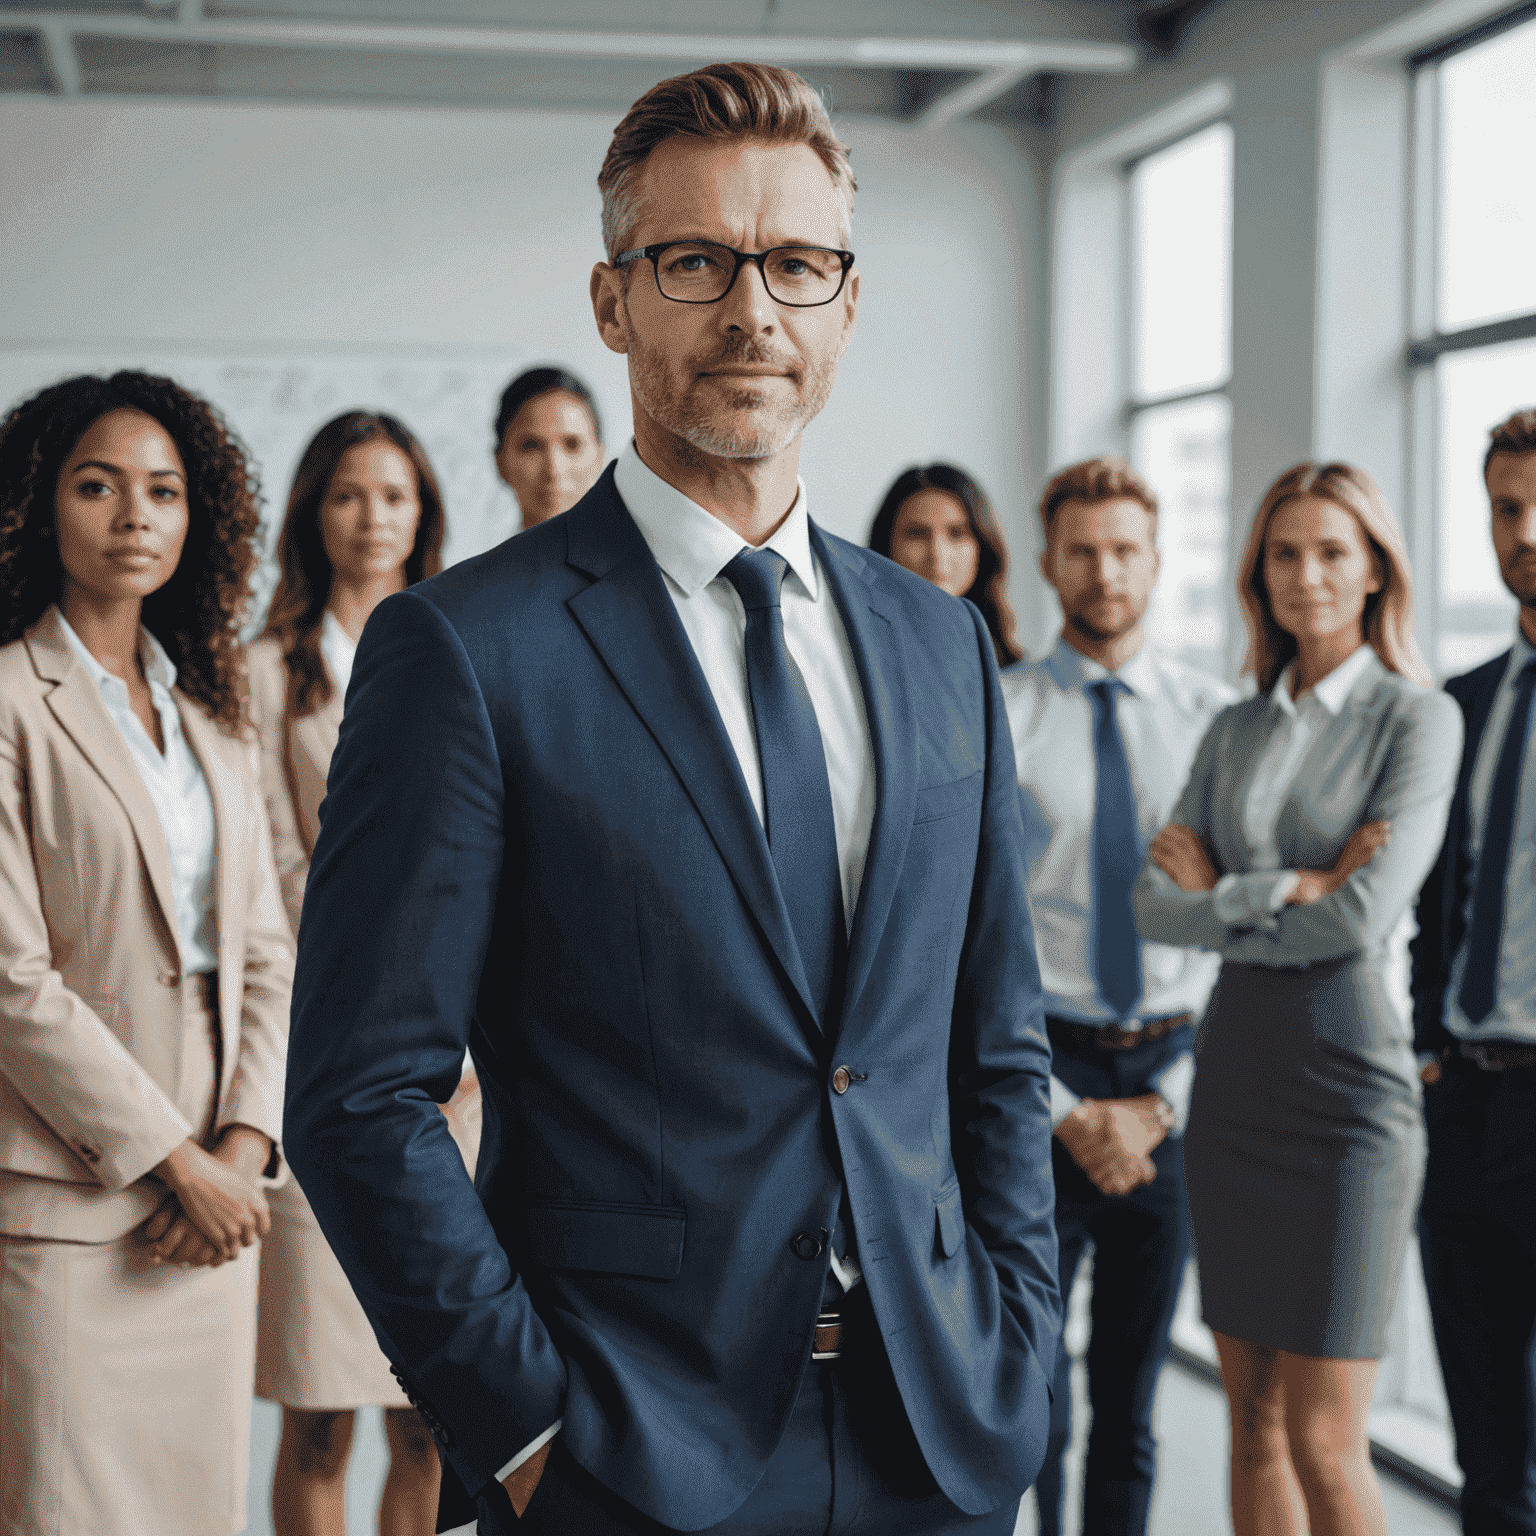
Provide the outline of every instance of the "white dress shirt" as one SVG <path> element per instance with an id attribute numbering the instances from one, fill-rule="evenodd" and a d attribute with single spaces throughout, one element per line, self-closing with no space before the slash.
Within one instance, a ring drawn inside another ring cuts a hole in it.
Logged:
<path id="1" fill-rule="evenodd" d="M 201 765 L 182 731 L 178 708 L 170 693 L 178 672 L 159 642 L 145 629 L 140 629 L 140 654 L 165 743 L 164 754 L 159 751 L 132 708 L 126 682 L 104 669 L 60 613 L 62 632 L 97 685 L 108 712 L 126 742 L 161 825 L 168 849 L 176 933 L 184 975 L 212 972 L 218 966 L 214 908 L 216 835 L 212 799 Z"/>
<path id="2" fill-rule="evenodd" d="M 740 535 L 647 468 L 631 441 L 615 464 L 615 487 L 655 558 L 723 722 L 759 820 L 763 817 L 762 777 L 746 671 L 744 607 L 734 586 L 720 573 L 748 544 Z M 877 796 L 873 748 L 854 656 L 831 590 L 819 573 L 810 545 L 807 495 L 802 482 L 789 515 L 762 547 L 776 551 L 789 564 L 780 597 L 786 643 L 809 693 L 820 730 L 826 760 L 846 920 L 851 929 L 867 854 Z M 496 1472 L 501 1481 L 545 1444 L 560 1427 L 559 1421 Z M 832 1268 L 846 1291 L 861 1282 L 858 1264 L 833 1252 Z M 474 1522 L 444 1536 L 473 1536 Z"/>
<path id="3" fill-rule="evenodd" d="M 759 820 L 763 814 L 762 778 L 746 670 L 745 611 L 736 589 L 720 572 L 749 544 L 729 527 L 647 468 L 631 442 L 616 462 L 615 486 L 663 572 L 665 583 L 693 647 L 730 740 Z M 785 520 L 762 547 L 776 551 L 789 565 L 780 596 L 786 644 L 805 683 L 820 727 L 831 796 L 846 919 L 851 929 L 870 837 L 877 794 L 873 749 L 854 657 L 835 601 L 817 570 L 810 546 L 807 495 L 803 483 Z"/>
<path id="4" fill-rule="evenodd" d="M 1521 670 L 1536 657 L 1536 650 L 1519 632 L 1480 741 L 1469 792 L 1465 846 L 1472 868 L 1465 911 L 1467 931 L 1453 963 L 1445 1012 L 1446 1027 L 1457 1037 L 1477 1041 L 1502 1040 L 1536 1045 L 1536 753 L 1531 746 L 1536 729 L 1528 728 L 1512 836 L 1494 1007 L 1484 1020 L 1475 1024 L 1464 1015 L 1457 1000 L 1467 964 L 1476 869 L 1480 854 L 1492 785 L 1513 709 L 1515 685 Z"/>
<path id="5" fill-rule="evenodd" d="M 1147 843 L 1165 824 L 1182 789 L 1197 748 L 1214 714 L 1237 697 L 1226 683 L 1145 647 L 1114 673 L 1079 653 L 1062 637 L 1048 657 L 1013 667 L 1003 674 L 1002 685 L 1013 738 L 1026 832 L 1030 899 L 1046 1006 L 1051 1015 L 1091 1025 L 1116 1023 L 1133 1030 L 1140 1020 L 1202 1011 L 1219 969 L 1219 958 L 1199 951 L 1151 943 L 1142 944 L 1143 992 L 1136 1019 L 1123 1020 L 1099 993 L 1091 958 L 1092 834 L 1096 792 L 1092 705 L 1085 686 L 1112 676 L 1126 686 L 1116 702 L 1116 717 L 1128 759 L 1142 840 Z M 1193 1079 L 1193 1059 L 1186 1051 L 1159 1074 L 1154 1086 L 1175 1110 L 1175 1133 L 1182 1133 Z M 1051 1084 L 1052 1124 L 1060 1124 L 1079 1098 L 1054 1076 Z"/>
<path id="6" fill-rule="evenodd" d="M 1213 908 L 1218 919 L 1233 925 L 1268 926 L 1298 882 L 1298 872 L 1282 869 L 1276 841 L 1277 822 L 1306 755 L 1327 723 L 1339 714 L 1354 687 L 1367 670 L 1381 665 L 1372 646 L 1364 643 L 1296 701 L 1292 695 L 1296 663 L 1286 668 L 1270 692 L 1272 732 L 1255 766 L 1242 811 L 1242 824 L 1249 851 L 1249 871 L 1222 876 L 1215 889 Z"/>

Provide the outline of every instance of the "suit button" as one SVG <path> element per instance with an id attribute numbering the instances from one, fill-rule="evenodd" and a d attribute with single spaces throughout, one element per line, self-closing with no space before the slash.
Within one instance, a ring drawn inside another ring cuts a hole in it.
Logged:
<path id="1" fill-rule="evenodd" d="M 796 1256 L 804 1260 L 812 1260 L 820 1256 L 823 1251 L 823 1242 L 811 1233 L 803 1232 L 794 1236 L 790 1241 L 791 1248 Z"/>
<path id="2" fill-rule="evenodd" d="M 840 1064 L 832 1074 L 831 1085 L 837 1094 L 842 1095 L 846 1093 L 852 1080 L 852 1075 L 846 1066 Z"/>
<path id="3" fill-rule="evenodd" d="M 179 974 L 170 970 L 166 970 L 159 973 L 157 980 L 166 987 L 174 987 L 180 984 L 181 978 Z"/>

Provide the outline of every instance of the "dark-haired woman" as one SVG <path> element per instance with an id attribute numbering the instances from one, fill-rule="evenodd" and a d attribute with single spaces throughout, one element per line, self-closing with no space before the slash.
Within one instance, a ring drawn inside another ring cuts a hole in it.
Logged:
<path id="1" fill-rule="evenodd" d="M 1005 542 L 988 498 L 974 479 L 955 466 L 937 463 L 904 471 L 889 489 L 871 528 L 867 546 L 951 594 L 974 602 L 985 620 L 1001 667 L 1010 666 L 1024 657 L 1014 638 L 1015 618 L 1007 593 L 1008 556 Z"/>
<path id="2" fill-rule="evenodd" d="M 258 514 L 248 462 L 208 407 L 168 380 L 128 372 L 70 379 L 19 405 L 0 425 L 0 1055 L 0 1532 L 13 1536 L 227 1536 L 244 1528 L 256 1279 L 254 1243 L 269 1227 L 266 1189 L 276 1175 L 292 950 L 278 892 L 254 755 L 245 733 L 236 639 L 257 558 Z"/>
<path id="3" fill-rule="evenodd" d="M 366 620 L 380 600 L 440 570 L 445 518 L 437 482 L 421 445 L 397 419 L 383 414 L 349 412 L 324 425 L 307 447 L 296 472 L 277 549 L 281 573 L 262 638 L 249 649 L 252 707 L 259 737 L 262 774 L 284 903 L 295 934 L 354 652 Z M 345 1480 L 356 1408 L 383 1406 L 391 1457 L 379 1522 L 383 1536 L 412 1536 L 433 1531 L 439 1474 L 436 1451 L 422 1421 L 410 1407 L 299 1187 L 292 1181 L 273 1196 L 273 1228 L 262 1248 L 256 1394 L 284 1405 L 283 1426 L 273 1491 L 274 1526 L 279 1536 L 337 1536 L 345 1527 Z M 469 1161 L 478 1139 L 478 1091 L 468 1075 L 447 1111 Z"/>
<path id="4" fill-rule="evenodd" d="M 593 395 L 582 381 L 562 367 L 540 367 L 525 371 L 510 383 L 502 395 L 495 424 L 495 460 L 499 474 L 517 499 L 524 531 L 573 507 L 595 483 L 604 463 L 601 422 Z"/>

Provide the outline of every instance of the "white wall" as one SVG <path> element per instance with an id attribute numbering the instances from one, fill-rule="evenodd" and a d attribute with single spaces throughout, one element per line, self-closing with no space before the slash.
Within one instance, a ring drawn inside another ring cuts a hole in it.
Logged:
<path id="1" fill-rule="evenodd" d="M 0 379 L 16 381 L 66 355 L 126 366 L 135 356 L 365 358 L 370 367 L 445 359 L 469 364 L 475 379 L 504 357 L 507 374 L 534 361 L 562 360 L 591 382 L 609 421 L 610 448 L 621 445 L 630 412 L 624 363 L 599 344 L 586 297 L 589 267 L 601 256 L 595 176 L 614 123 L 595 114 L 90 100 L 0 99 L 0 242 Z M 927 133 L 872 119 L 843 122 L 861 187 L 853 237 L 864 279 L 859 329 L 830 407 L 807 433 L 804 463 L 815 516 L 833 531 L 861 541 L 888 481 L 914 460 L 943 456 L 972 470 L 993 495 L 1010 530 L 1022 530 L 1041 466 L 1039 398 L 1043 256 L 1037 166 L 1017 134 L 975 123 Z M 463 404 L 467 431 L 488 448 L 495 391 Z M 268 504 L 281 505 L 291 464 L 267 464 Z M 312 424 L 352 402 L 337 399 Z"/>

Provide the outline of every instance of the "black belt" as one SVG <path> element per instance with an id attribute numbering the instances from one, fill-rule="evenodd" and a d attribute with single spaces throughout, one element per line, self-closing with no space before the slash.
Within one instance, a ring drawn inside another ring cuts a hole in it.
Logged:
<path id="1" fill-rule="evenodd" d="M 1192 1023 L 1192 1015 L 1187 1012 L 1143 1021 L 1139 1030 L 1126 1030 L 1117 1023 L 1094 1025 L 1047 1015 L 1046 1021 L 1050 1032 L 1061 1034 L 1076 1044 L 1111 1051 L 1122 1051 L 1166 1037 L 1176 1029 Z"/>
<path id="2" fill-rule="evenodd" d="M 1504 1041 L 1464 1042 L 1459 1045 L 1459 1054 L 1482 1070 L 1490 1072 L 1536 1068 L 1536 1046 Z"/>

